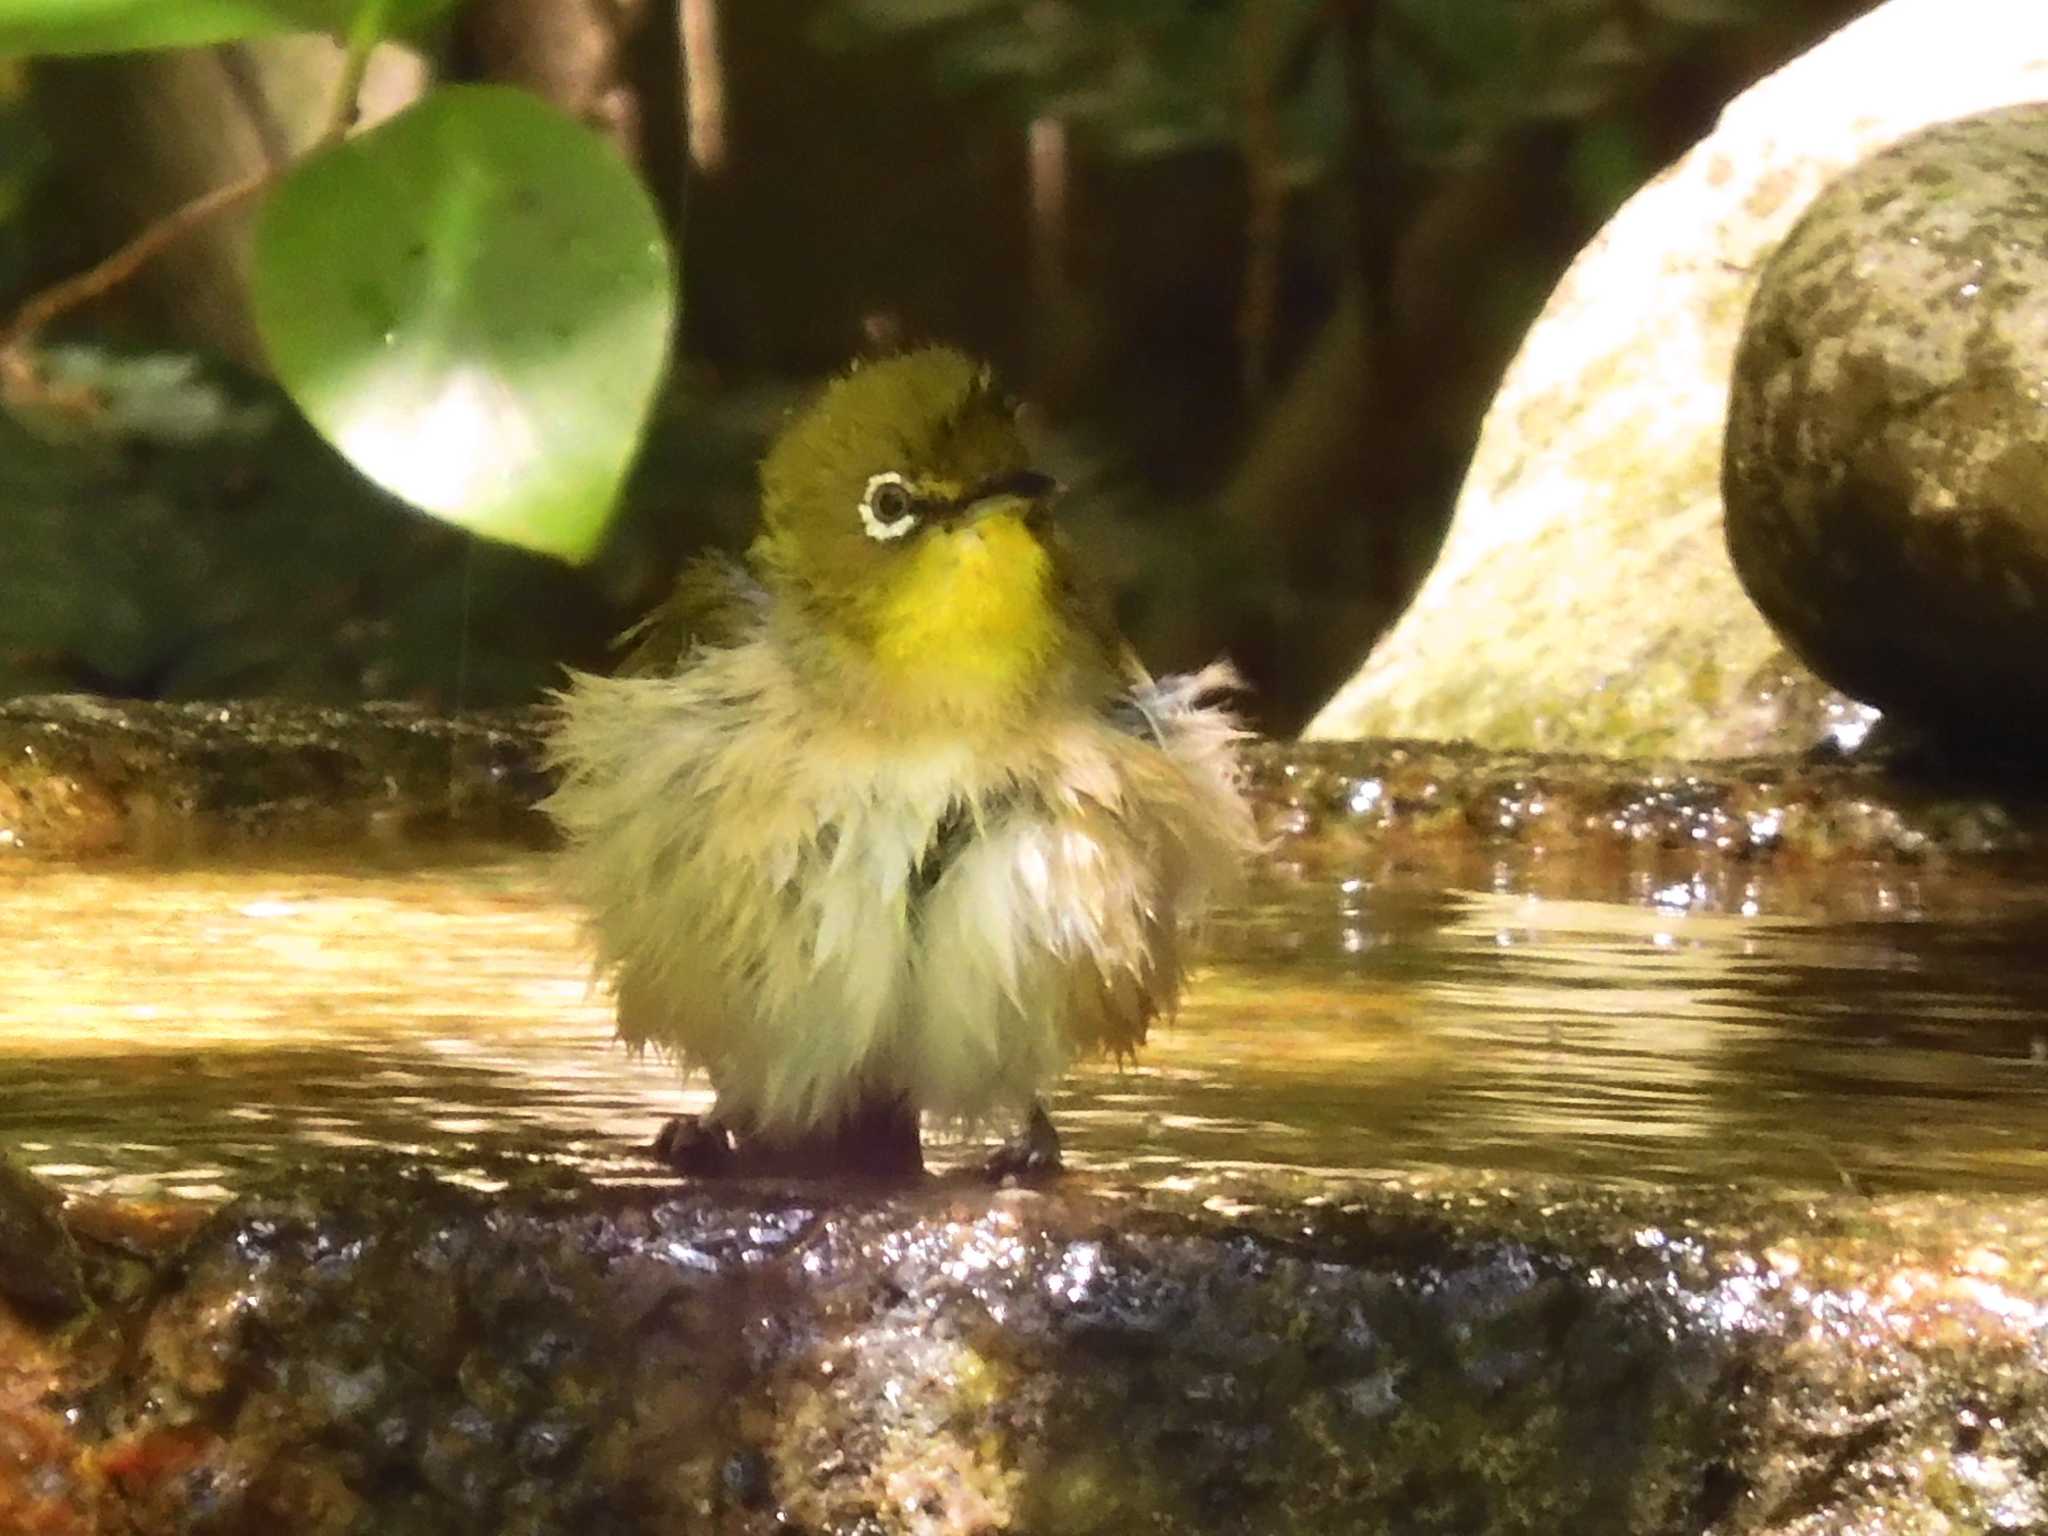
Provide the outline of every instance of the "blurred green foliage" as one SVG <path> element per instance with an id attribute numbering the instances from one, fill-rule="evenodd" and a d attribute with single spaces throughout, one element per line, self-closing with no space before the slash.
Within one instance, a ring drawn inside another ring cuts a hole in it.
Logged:
<path id="1" fill-rule="evenodd" d="M 1283 60 L 1296 85 L 1289 95 L 1289 143 L 1308 173 L 1334 149 L 1344 117 L 1343 83 L 1334 58 L 1323 48 L 1328 8 L 1317 0 L 1254 0 L 1245 6 L 1154 0 L 1035 4 L 1006 0 L 848 0 L 821 13 L 814 35 L 826 47 L 855 48 L 874 36 L 919 35 L 930 45 L 935 78 L 944 86 L 974 90 L 994 83 L 1009 91 L 1020 113 L 1061 119 L 1090 133 L 1110 154 L 1143 160 L 1229 142 L 1236 138 L 1239 104 L 1247 88 L 1247 22 L 1265 12 L 1274 35 L 1266 58 Z"/>
<path id="2" fill-rule="evenodd" d="M 0 0 L 0 55 L 86 54 L 201 45 L 275 33 L 305 31 L 349 32 L 365 9 L 364 0 Z M 399 33 L 424 24 L 460 0 L 389 0 L 380 6 L 379 26 L 386 33 Z"/>
<path id="3" fill-rule="evenodd" d="M 1699 32 L 1751 25 L 1774 8 L 1774 0 L 1244 0 L 1237 5 L 1201 0 L 845 0 L 820 12 L 814 34 L 825 47 L 854 48 L 875 37 L 917 36 L 928 42 L 937 79 L 958 88 L 1003 87 L 1025 115 L 1054 117 L 1084 128 L 1116 156 L 1150 158 L 1238 140 L 1247 109 L 1263 97 L 1275 102 L 1289 178 L 1305 182 L 1340 159 L 1353 113 L 1347 95 L 1345 51 L 1362 38 L 1364 73 L 1358 82 L 1402 158 L 1432 164 L 1468 158 L 1527 120 L 1589 118 L 1657 61 L 1694 43 Z"/>
<path id="4" fill-rule="evenodd" d="M 255 348 L 206 321 L 177 253 L 61 331 L 55 375 L 121 403 L 88 431 L 33 412 L 0 424 L 0 546 L 31 551 L 0 571 L 0 690 L 63 685 L 136 692 L 416 693 L 448 704 L 530 697 L 566 658 L 589 664 L 699 547 L 746 541 L 755 456 L 803 384 L 879 336 L 950 338 L 989 356 L 1049 417 L 1048 463 L 1069 483 L 1073 537 L 1112 584 L 1134 644 L 1161 668 L 1230 653 L 1254 677 L 1260 722 L 1285 729 L 1353 666 L 1425 565 L 1493 380 L 1564 263 L 1616 203 L 1699 134 L 1728 96 L 1868 0 L 706 0 L 716 45 L 703 55 L 724 158 L 679 172 L 679 53 L 656 25 L 674 6 L 578 0 L 398 0 L 389 21 L 434 23 L 413 41 L 444 102 L 474 81 L 514 81 L 601 134 L 563 128 L 563 150 L 494 159 L 493 132 L 404 116 L 282 180 L 255 264 L 256 316 L 292 401 L 387 491 L 353 473 L 264 383 L 212 363 L 147 361 L 170 335 L 252 361 Z M 265 43 L 77 62 L 0 65 L 0 287 L 13 301 L 96 260 L 166 209 L 147 178 L 205 162 L 209 137 L 253 130 L 272 156 L 304 136 L 263 120 Z M 361 33 L 348 0 L 0 0 L 0 45 L 47 51 L 146 35 L 239 35 L 312 22 Z M 638 152 L 674 236 L 687 206 L 685 363 L 650 405 L 649 342 L 671 329 L 640 187 L 620 196 L 619 146 Z M 482 499 L 437 508 L 565 555 L 587 552 L 636 436 L 641 448 L 602 546 L 581 576 L 406 513 L 389 490 L 432 504 L 435 479 L 513 490 L 495 527 Z M 466 481 L 445 460 L 464 446 L 425 405 L 438 378 L 504 404 Z M 355 402 L 426 423 L 422 483 L 361 453 Z M 522 458 L 520 429 L 555 430 L 570 459 Z M 1026 123 L 1063 126 L 1051 168 Z M 590 520 L 563 524 L 535 508 L 582 503 Z M 550 490 L 547 463 L 570 463 L 571 491 Z M 192 90 L 220 92 L 220 111 L 191 109 Z"/>
<path id="5" fill-rule="evenodd" d="M 29 97 L 25 69 L 17 62 L 0 60 L 0 293 L 17 287 L 35 259 L 31 246 L 37 232 L 31 219 L 31 207 L 50 166 L 50 147 Z"/>
<path id="6" fill-rule="evenodd" d="M 434 697 L 450 703 L 523 696 L 549 678 L 562 655 L 597 659 L 587 637 L 606 622 L 595 597 L 559 562 L 467 539 L 374 492 L 264 381 L 197 360 L 65 346 L 50 358 L 58 383 L 91 389 L 104 411 L 91 425 L 0 415 L 0 538 L 8 552 L 0 589 L 0 692 L 89 689 L 130 696 L 195 698 L 266 692 L 335 703 L 367 696 Z"/>
<path id="7" fill-rule="evenodd" d="M 438 88 L 364 135 L 343 138 L 371 48 L 397 30 L 446 9 L 451 0 L 0 0 L 0 45 L 57 52 L 126 51 L 290 29 L 338 29 L 348 40 L 331 127 L 309 158 L 274 171 L 254 253 L 250 306 L 273 371 L 311 422 L 371 480 L 424 511 L 491 538 L 570 561 L 586 560 L 601 541 L 664 371 L 675 315 L 675 277 L 660 217 L 639 178 L 597 135 L 528 94 L 496 87 Z"/>

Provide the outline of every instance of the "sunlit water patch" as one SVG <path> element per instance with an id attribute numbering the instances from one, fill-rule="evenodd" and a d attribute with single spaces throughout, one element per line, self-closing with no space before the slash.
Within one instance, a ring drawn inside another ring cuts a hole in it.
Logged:
<path id="1" fill-rule="evenodd" d="M 1054 1104 L 1073 1164 L 1155 1180 L 1249 1165 L 1351 1171 L 1443 1165 L 1674 1181 L 1760 1180 L 1782 1187 L 2048 1189 L 2048 903 L 2005 902 L 1968 921 L 1890 920 L 1832 924 L 1691 910 L 1681 893 L 1642 907 L 1331 883 L 1274 884 L 1217 923 L 1187 1004 L 1133 1066 L 1080 1069 Z M 606 1001 L 589 990 L 574 914 L 554 895 L 539 857 L 489 854 L 406 868 L 300 864 L 177 869 L 35 866 L 0 871 L 0 1143 L 73 1188 L 213 1197 L 271 1166 L 392 1146 L 448 1168 L 477 1167 L 500 1153 L 548 1156 L 608 1177 L 644 1171 L 636 1150 L 668 1114 L 705 1103 L 657 1059 L 635 1059 L 612 1043 Z"/>

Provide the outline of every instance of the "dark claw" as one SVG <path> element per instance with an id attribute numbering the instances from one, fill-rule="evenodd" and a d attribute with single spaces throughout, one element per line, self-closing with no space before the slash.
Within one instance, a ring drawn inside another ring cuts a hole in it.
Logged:
<path id="1" fill-rule="evenodd" d="M 1008 1182 L 1031 1183 L 1046 1181 L 1058 1175 L 1063 1169 L 1059 1136 L 1042 1102 L 1035 1100 L 1022 1133 L 998 1149 L 983 1165 L 984 1175 L 993 1183 L 1000 1184 Z"/>
<path id="2" fill-rule="evenodd" d="M 664 1125 L 647 1150 L 680 1175 L 703 1178 L 915 1178 L 924 1170 L 917 1113 L 905 1103 L 888 1100 L 862 1103 L 835 1129 L 799 1139 L 779 1142 L 737 1132 L 711 1114 L 674 1117 Z"/>

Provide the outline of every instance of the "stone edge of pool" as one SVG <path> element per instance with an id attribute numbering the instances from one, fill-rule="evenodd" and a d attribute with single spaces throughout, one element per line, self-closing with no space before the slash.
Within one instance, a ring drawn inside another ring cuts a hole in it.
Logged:
<path id="1" fill-rule="evenodd" d="M 0 1529 L 71 1531 L 833 1531 L 1773 1531 L 2033 1527 L 2048 1517 L 2048 1202 L 1715 1196 L 1446 1174 L 1329 1183 L 1209 1179 L 1144 1191 L 1071 1180 L 1042 1193 L 937 1181 L 906 1192 L 831 1186 L 595 1187 L 568 1173 L 509 1165 L 484 1189 L 384 1161 L 293 1173 L 210 1213 L 74 1201 L 64 1216 L 81 1252 L 78 1305 L 0 1306 Z"/>
<path id="2" fill-rule="evenodd" d="M 2048 871 L 2048 800 L 2022 784 L 1913 777 L 1874 763 L 1799 758 L 1680 763 L 1490 752 L 1453 742 L 1248 742 L 1246 772 L 1269 841 L 1263 865 L 1278 876 L 1340 877 L 1640 902 L 1682 892 L 1684 905 L 1730 910 L 1870 912 L 1889 910 L 1903 889 L 1920 913 L 1980 905 Z M 539 751 L 540 709 L 443 716 L 398 703 L 329 708 L 267 702 L 149 703 L 47 695 L 0 702 L 0 857 L 52 860 L 287 854 L 341 846 L 404 857 L 449 841 L 546 846 L 549 832 L 534 806 L 547 787 Z"/>

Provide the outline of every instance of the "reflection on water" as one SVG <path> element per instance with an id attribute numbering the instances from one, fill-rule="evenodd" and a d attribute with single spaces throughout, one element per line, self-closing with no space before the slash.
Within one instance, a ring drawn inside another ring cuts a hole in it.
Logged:
<path id="1" fill-rule="evenodd" d="M 1677 1181 L 1761 1178 L 1795 1186 L 2048 1189 L 2048 903 L 2008 903 L 1972 920 L 1818 923 L 1687 910 L 1683 891 L 1645 907 L 1334 884 L 1276 884 L 1218 924 L 1192 996 L 1135 1067 L 1078 1070 L 1055 1105 L 1074 1164 L 1155 1178 L 1249 1164 L 1357 1171 L 1438 1164 Z M 606 1176 L 640 1169 L 634 1150 L 676 1108 L 702 1106 L 659 1060 L 635 1060 L 611 1043 L 607 1006 L 587 988 L 574 914 L 555 899 L 536 856 L 488 854 L 409 869 L 292 865 L 157 869 L 0 867 L 0 1144 L 73 1187 L 211 1196 L 262 1167 L 373 1146 L 398 1146 L 453 1167 L 505 1150 L 559 1157 Z"/>

